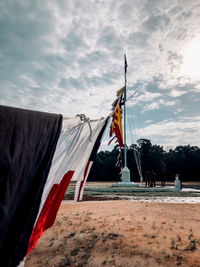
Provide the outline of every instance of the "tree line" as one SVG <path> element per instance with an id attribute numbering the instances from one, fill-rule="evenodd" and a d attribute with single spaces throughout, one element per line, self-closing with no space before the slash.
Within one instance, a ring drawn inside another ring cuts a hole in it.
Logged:
<path id="1" fill-rule="evenodd" d="M 150 140 L 146 139 L 138 139 L 137 144 L 133 144 L 127 147 L 127 165 L 130 171 L 131 175 L 131 180 L 135 182 L 140 180 L 140 178 L 135 158 L 134 151 L 138 151 L 137 152 L 141 160 L 142 175 L 144 179 L 148 172 L 153 171 L 156 175 L 156 179 L 159 181 L 163 180 L 168 181 L 174 181 L 176 174 L 179 174 L 181 181 L 200 181 L 200 148 L 196 146 L 184 145 L 186 146 L 178 146 L 174 149 L 170 149 L 169 151 L 165 151 L 162 146 L 156 144 L 152 145 Z M 117 144 L 112 151 L 100 151 L 97 155 L 93 165 L 89 174 L 88 181 L 120 181 L 120 173 L 121 169 L 120 165 L 116 165 L 120 151 Z M 123 157 L 122 158 L 122 167 L 123 165 Z"/>

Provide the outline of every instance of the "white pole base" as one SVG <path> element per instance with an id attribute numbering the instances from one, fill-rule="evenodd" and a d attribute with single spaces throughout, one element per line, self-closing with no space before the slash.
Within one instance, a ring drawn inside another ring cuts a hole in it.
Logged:
<path id="1" fill-rule="evenodd" d="M 121 177 L 122 183 L 130 183 L 130 171 L 127 167 L 126 165 L 122 170 L 122 174 Z"/>

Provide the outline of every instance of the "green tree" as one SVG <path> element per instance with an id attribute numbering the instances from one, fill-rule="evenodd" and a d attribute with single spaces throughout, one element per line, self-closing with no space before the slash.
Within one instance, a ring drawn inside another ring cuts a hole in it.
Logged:
<path id="1" fill-rule="evenodd" d="M 140 154 L 141 160 L 141 165 L 144 178 L 148 170 L 156 172 L 158 179 L 161 180 L 166 176 L 168 181 L 174 181 L 175 174 L 180 174 L 180 178 L 184 181 L 198 181 L 200 172 L 200 148 L 196 146 L 177 146 L 174 150 L 170 149 L 168 152 L 164 151 L 163 147 L 157 144 L 152 145 L 150 140 L 146 139 L 138 139 L 137 144 L 133 144 L 129 147 L 127 147 L 127 164 L 129 169 L 130 169 L 132 180 L 139 181 L 139 175 L 134 154 L 136 150 Z M 118 154 L 119 155 L 119 145 L 116 145 L 112 151 L 102 151 L 98 153 L 88 178 L 89 180 L 98 181 L 96 180 L 107 181 L 120 181 L 120 166 L 116 166 Z M 123 150 L 122 152 L 122 159 L 123 157 Z"/>

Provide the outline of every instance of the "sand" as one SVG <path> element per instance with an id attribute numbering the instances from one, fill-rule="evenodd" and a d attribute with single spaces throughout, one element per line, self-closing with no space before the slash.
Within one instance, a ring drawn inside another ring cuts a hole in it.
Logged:
<path id="1" fill-rule="evenodd" d="M 92 201 L 77 203 L 63 202 L 59 210 L 55 224 L 42 235 L 36 246 L 27 257 L 25 267 L 50 266 L 89 266 L 93 267 L 98 266 L 150 266 L 154 267 L 159 266 L 200 266 L 200 205 L 191 203 L 164 203 L 140 202 L 128 200 L 115 200 L 111 201 Z"/>

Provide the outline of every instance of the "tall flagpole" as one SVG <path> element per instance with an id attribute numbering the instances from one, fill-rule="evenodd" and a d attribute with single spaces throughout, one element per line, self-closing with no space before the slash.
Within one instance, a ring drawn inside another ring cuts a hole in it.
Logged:
<path id="1" fill-rule="evenodd" d="M 124 168 L 122 170 L 121 180 L 122 180 L 121 184 L 123 185 L 127 185 L 131 184 L 130 179 L 130 171 L 127 166 L 127 158 L 126 135 L 126 85 L 127 81 L 126 77 L 127 73 L 127 66 L 128 68 L 126 57 L 126 53 L 124 56 L 124 74 L 125 80 L 124 97 Z"/>
<path id="2" fill-rule="evenodd" d="M 126 98 L 127 100 L 126 93 L 126 89 L 127 77 L 126 79 L 127 71 L 127 66 L 128 68 L 126 57 L 126 53 L 124 56 L 124 76 L 125 80 L 124 93 L 124 167 L 127 167 L 127 154 L 126 139 Z"/>

